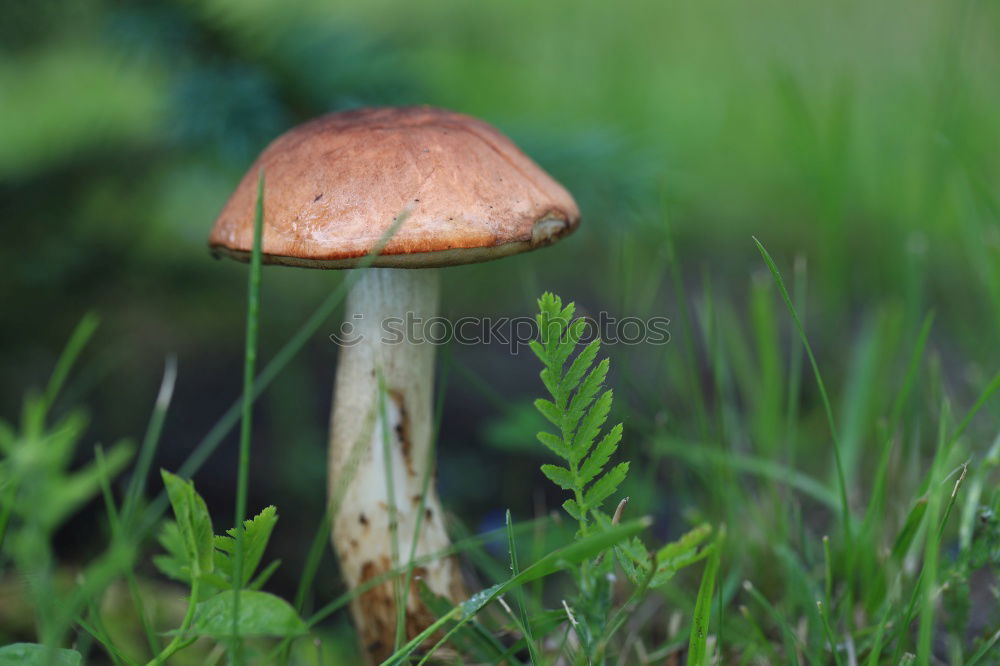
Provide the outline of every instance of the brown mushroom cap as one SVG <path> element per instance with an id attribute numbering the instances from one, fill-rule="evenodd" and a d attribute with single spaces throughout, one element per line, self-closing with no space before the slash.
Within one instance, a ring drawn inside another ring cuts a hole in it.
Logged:
<path id="1" fill-rule="evenodd" d="M 429 107 L 363 109 L 327 115 L 293 128 L 271 143 L 248 171 L 218 217 L 208 241 L 214 252 L 246 261 L 252 247 L 258 172 L 265 169 L 265 228 L 263 247 L 264 262 L 320 268 L 349 268 L 374 249 L 397 217 L 404 212 L 409 214 L 372 265 L 392 267 L 442 266 L 486 261 L 550 244 L 577 228 L 581 215 L 571 195 L 495 128 L 471 116 Z"/>

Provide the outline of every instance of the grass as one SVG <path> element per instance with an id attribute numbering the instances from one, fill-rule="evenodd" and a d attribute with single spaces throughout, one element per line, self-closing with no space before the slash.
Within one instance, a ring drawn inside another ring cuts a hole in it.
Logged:
<path id="1" fill-rule="evenodd" d="M 976 573 L 995 576 L 997 524 L 981 517 L 1000 498 L 996 480 L 1000 446 L 977 447 L 981 410 L 992 410 L 1000 374 L 989 381 L 956 419 L 936 358 L 928 351 L 933 319 L 925 316 L 907 348 L 894 336 L 906 327 L 877 324 L 871 346 L 882 351 L 894 346 L 897 358 L 875 363 L 879 355 L 862 344 L 847 367 L 860 376 L 896 389 L 890 397 L 874 390 L 861 394 L 862 405 L 845 402 L 845 413 L 876 416 L 876 422 L 857 426 L 858 438 L 879 443 L 859 449 L 845 466 L 831 392 L 776 261 L 756 242 L 774 283 L 770 296 L 782 304 L 813 371 L 819 410 L 783 392 L 807 387 L 787 378 L 794 356 L 766 351 L 766 340 L 757 339 L 755 355 L 738 336 L 723 336 L 720 321 L 738 322 L 730 307 L 712 297 L 706 344 L 715 396 L 703 402 L 707 422 L 689 421 L 690 435 L 705 434 L 706 440 L 687 439 L 684 430 L 644 420 L 642 410 L 628 409 L 626 455 L 655 467 L 673 459 L 704 488 L 705 506 L 692 508 L 687 521 L 708 519 L 727 533 L 691 562 L 703 562 L 701 576 L 675 575 L 656 583 L 657 568 L 628 573 L 650 555 L 623 555 L 646 546 L 632 538 L 647 529 L 648 521 L 598 529 L 601 515 L 574 539 L 556 523 L 544 531 L 506 518 L 506 559 L 484 550 L 484 537 L 458 540 L 453 551 L 477 564 L 485 590 L 459 607 L 439 606 L 439 620 L 418 637 L 399 633 L 399 650 L 387 663 L 425 662 L 445 644 L 479 659 L 547 663 L 560 653 L 585 662 L 580 623 L 596 621 L 582 600 L 569 604 L 558 575 L 571 562 L 583 563 L 581 582 L 609 563 L 634 586 L 630 599 L 617 591 L 607 600 L 620 610 L 609 619 L 615 630 L 633 621 L 642 606 L 677 609 L 682 622 L 670 632 L 646 618 L 623 634 L 611 630 L 590 659 L 620 661 L 630 655 L 685 653 L 689 664 L 754 660 L 756 655 L 788 663 L 934 663 L 944 655 L 952 663 L 989 663 L 997 642 L 996 608 L 977 606 L 963 624 L 954 622 L 952 606 L 974 604 L 970 589 L 953 591 Z M 132 482 L 123 487 L 124 507 L 116 509 L 112 479 L 123 465 L 98 452 L 99 481 L 90 492 L 103 492 L 112 531 L 111 547 L 82 574 L 88 584 L 69 592 L 67 614 L 43 599 L 55 589 L 50 554 L 34 562 L 21 553 L 26 540 L 44 549 L 44 523 L 22 501 L 23 488 L 8 494 L 4 507 L 14 537 L 4 540 L 6 565 L 36 576 L 34 603 L 43 642 L 66 645 L 67 632 L 92 637 L 111 663 L 136 664 L 136 656 L 118 645 L 100 600 L 115 579 L 124 579 L 150 649 L 159 650 L 161 626 L 150 626 L 146 610 L 159 602 L 144 596 L 134 566 L 150 548 L 122 525 L 152 525 L 156 502 L 138 512 L 144 490 L 138 474 L 148 467 L 169 402 L 174 370 L 169 365 Z M 5 481 L 35 479 L 29 488 L 39 487 L 34 467 L 17 468 L 38 438 L 59 437 L 60 425 L 46 432 L 43 418 L 95 324 L 90 318 L 78 327 L 46 391 L 27 413 L 20 433 L 4 427 L 5 471 Z M 366 588 L 388 580 L 409 581 L 418 562 L 409 562 L 324 606 L 303 624 L 315 632 Z M 236 663 L 252 663 L 276 649 L 291 663 L 312 663 L 309 651 L 290 649 L 307 639 L 293 637 L 229 657 Z M 764 304 L 768 289 L 759 284 L 750 325 L 757 335 L 776 335 L 782 327 L 781 309 Z M 657 496 L 642 486 L 656 477 L 641 476 L 626 480 L 621 491 L 642 499 L 629 503 L 627 512 L 640 516 Z M 804 438 L 826 439 L 834 475 L 800 449 Z M 236 580 L 242 577 L 243 529 L 234 530 Z M 777 441 L 754 453 L 754 432 L 774 433 Z M 494 637 L 511 631 L 524 653 L 513 653 Z M 756 395 L 762 372 L 778 385 L 773 395 Z M 488 610 L 506 592 L 517 605 L 507 613 Z M 661 381 L 686 383 L 691 371 L 680 368 Z M 196 590 L 184 627 L 197 628 Z M 169 655 L 193 642 L 175 640 L 164 648 Z M 229 645 L 244 645 L 236 624 Z M 258 393 L 248 381 L 246 410 Z M 315 572 L 315 563 L 303 572 L 306 588 Z M 635 443 L 642 441 L 658 444 L 644 454 Z M 522 552 L 543 553 L 522 566 Z M 595 348 L 581 364 L 580 374 L 594 361 Z M 324 544 L 326 532 L 321 524 L 314 544 Z M 248 332 L 258 316 L 251 305 Z M 314 545 L 314 558 L 330 556 Z"/>
<path id="2" fill-rule="evenodd" d="M 578 629 L 597 618 L 613 629 L 594 644 L 607 663 L 994 664 L 1000 660 L 997 588 L 1000 451 L 996 338 L 1000 330 L 1000 268 L 996 248 L 998 144 L 995 29 L 1000 15 L 990 3 L 847 2 L 834 14 L 789 3 L 603 6 L 556 1 L 530 9 L 518 1 L 473 9 L 431 0 L 415 16 L 388 2 L 302 3 L 295 9 L 217 0 L 191 10 L 216 41 L 237 45 L 238 57 L 286 67 L 311 50 L 298 51 L 297 23 L 332 21 L 386 35 L 421 81 L 420 98 L 481 114 L 509 131 L 578 194 L 588 219 L 573 243 L 509 262 L 512 288 L 482 296 L 487 266 L 464 269 L 448 287 L 459 306 L 531 314 L 531 299 L 551 287 L 591 311 L 672 318 L 669 346 L 609 346 L 615 402 L 610 418 L 625 425 L 618 458 L 632 467 L 612 500 L 629 497 L 624 525 L 652 552 L 706 524 L 727 536 L 659 586 L 615 561 L 607 608 L 585 614 L 576 599 L 582 562 L 595 571 L 594 551 L 573 551 L 575 527 L 547 510 L 565 498 L 536 470 L 551 459 L 533 441 L 539 425 L 524 397 L 542 393 L 540 383 L 478 371 L 456 353 L 453 384 L 490 408 L 511 447 L 477 454 L 506 469 L 503 498 L 489 498 L 505 525 L 493 530 L 453 521 L 454 549 L 485 594 L 458 608 L 436 604 L 437 632 L 423 642 L 398 628 L 396 664 L 430 659 L 435 643 L 480 663 L 585 662 Z M 171 602 L 185 592 L 149 567 L 169 503 L 158 485 L 145 486 L 166 421 L 188 417 L 170 406 L 174 374 L 169 363 L 142 441 L 93 448 L 87 438 L 82 372 L 72 373 L 98 323 L 90 316 L 76 329 L 43 390 L 27 394 L 18 422 L 0 425 L 0 564 L 4 586 L 0 637 L 74 648 L 91 663 L 138 664 L 188 639 L 162 635 L 184 621 Z M 30 131 L 0 158 L 0 172 L 29 175 L 95 143 L 91 120 L 66 122 L 67 99 L 95 82 L 125 125 L 99 133 L 117 149 L 138 144 L 152 151 L 161 139 L 154 111 L 168 108 L 161 65 L 121 68 L 114 49 L 73 47 L 86 62 L 39 51 L 0 67 L 14 95 L 10 114 L 37 108 Z M 224 660 L 218 645 L 243 644 L 246 663 L 351 664 L 357 659 L 345 609 L 358 590 L 328 589 L 318 572 L 330 563 L 328 522 L 339 506 L 334 492 L 295 580 L 292 608 L 308 628 L 308 636 L 202 639 L 173 655 L 178 664 Z M 276 381 L 330 319 L 353 281 L 346 275 L 257 375 L 248 350 L 244 391 L 176 470 L 202 482 L 203 467 L 242 420 L 235 529 L 238 552 L 243 555 L 251 404 L 285 388 Z M 194 238 L 216 199 L 190 204 L 192 176 L 175 176 L 136 190 L 161 229 L 190 218 Z M 100 495 L 106 529 L 88 540 L 101 545 L 73 576 L 55 539 L 69 517 Z M 104 182 L 78 207 L 79 227 L 136 217 Z M 420 561 L 397 567 L 365 586 L 391 581 L 409 595 Z M 261 317 L 288 331 L 277 301 L 255 314 L 250 292 L 246 325 Z M 290 40 L 246 38 L 274 28 L 297 36 Z M 279 521 L 274 538 L 300 541 Z M 137 365 L 129 381 L 157 371 Z M 442 392 L 438 420 L 451 417 Z M 76 71 L 76 85 L 52 86 Z M 521 382 L 514 391 L 497 390 L 502 381 Z M 0 120 L 0 134 L 21 126 Z M 443 500 L 461 512 L 463 498 Z M 397 562 L 413 546 L 399 543 Z"/>

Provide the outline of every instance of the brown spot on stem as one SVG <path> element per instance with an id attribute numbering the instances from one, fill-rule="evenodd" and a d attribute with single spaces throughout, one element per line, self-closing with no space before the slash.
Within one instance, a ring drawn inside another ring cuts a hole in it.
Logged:
<path id="1" fill-rule="evenodd" d="M 415 476 L 415 472 L 411 458 L 411 449 L 410 420 L 404 396 L 401 392 L 394 390 L 389 392 L 389 396 L 396 405 L 399 415 L 399 420 L 395 427 L 396 438 L 400 445 L 401 451 L 408 471 L 411 476 Z"/>
<path id="2" fill-rule="evenodd" d="M 367 518 L 364 513 L 360 513 L 358 517 L 358 521 L 360 525 L 368 526 L 369 522 Z"/>

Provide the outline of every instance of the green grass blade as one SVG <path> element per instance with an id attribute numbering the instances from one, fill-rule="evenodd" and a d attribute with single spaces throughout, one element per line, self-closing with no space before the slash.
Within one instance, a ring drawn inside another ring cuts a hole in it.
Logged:
<path id="1" fill-rule="evenodd" d="M 712 553 L 709 557 L 702 577 L 696 601 L 690 634 L 687 663 L 691 666 L 704 666 L 711 662 L 711 656 L 708 651 L 707 642 L 708 638 L 715 584 L 720 565 L 721 553 L 725 533 L 723 529 L 716 540 Z M 721 649 L 718 644 L 715 649 Z"/>
<path id="2" fill-rule="evenodd" d="M 792 302 L 782 277 L 773 259 L 758 239 L 754 236 L 753 241 L 772 274 L 795 324 L 796 329 L 804 347 L 816 380 L 824 408 L 833 443 L 833 449 L 839 488 L 841 509 L 844 532 L 845 547 L 850 548 L 852 541 L 851 523 L 845 472 L 840 447 L 840 443 L 829 397 L 814 354 L 796 310 Z"/>
<path id="3" fill-rule="evenodd" d="M 248 281 L 247 315 L 244 360 L 244 387 L 243 391 L 235 517 L 235 540 L 233 602 L 233 634 L 234 638 L 231 656 L 236 665 L 243 663 L 242 642 L 239 633 L 240 601 L 245 555 L 245 520 L 249 479 L 250 449 L 254 395 L 253 391 L 257 353 L 260 309 L 260 287 L 262 267 L 262 240 L 264 221 L 264 172 L 262 168 L 259 173 L 254 231 L 254 239 Z"/>
<path id="4" fill-rule="evenodd" d="M 689 463 L 697 465 L 728 467 L 745 473 L 780 482 L 803 493 L 834 510 L 838 508 L 838 498 L 826 485 L 804 473 L 779 463 L 755 456 L 734 452 L 729 453 L 715 449 L 707 444 L 670 439 L 662 439 L 654 444 L 657 450 L 682 459 Z"/>
<path id="5" fill-rule="evenodd" d="M 155 451 L 158 445 L 164 422 L 172 399 L 177 373 L 176 357 L 171 355 L 166 360 L 160 387 L 143 443 L 141 447 L 127 492 L 122 512 L 122 523 L 127 526 L 132 524 L 132 520 L 145 490 L 146 481 L 152 464 Z"/>
<path id="6" fill-rule="evenodd" d="M 519 629 L 523 635 L 533 664 L 541 664 L 531 625 L 527 612 L 525 595 L 522 588 L 518 587 L 515 592 L 520 614 Z M 516 577 L 520 572 L 518 562 L 514 531 L 509 508 L 505 513 L 505 523 L 512 576 Z"/>
<path id="7" fill-rule="evenodd" d="M 95 313 L 86 313 L 75 329 L 59 358 L 44 392 L 43 398 L 46 412 L 51 408 L 82 350 L 93 335 L 99 324 L 99 319 Z"/>
<path id="8" fill-rule="evenodd" d="M 641 518 L 581 538 L 562 548 L 555 550 L 508 580 L 478 593 L 456 608 L 452 615 L 445 616 L 432 625 L 433 631 L 429 629 L 407 643 L 382 664 L 389 666 L 403 663 L 420 644 L 450 620 L 457 619 L 456 624 L 435 647 L 442 645 L 448 637 L 469 621 L 484 607 L 499 596 L 523 584 L 555 573 L 606 550 L 615 544 L 639 533 L 650 525 L 651 519 Z M 433 649 L 428 652 L 427 658 L 434 654 Z"/>

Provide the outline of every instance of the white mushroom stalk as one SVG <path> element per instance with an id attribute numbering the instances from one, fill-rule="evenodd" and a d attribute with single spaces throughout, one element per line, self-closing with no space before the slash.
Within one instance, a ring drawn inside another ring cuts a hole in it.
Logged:
<path id="1" fill-rule="evenodd" d="M 348 587 L 354 588 L 411 560 L 436 554 L 450 546 L 434 482 L 435 472 L 431 450 L 433 431 L 432 412 L 435 346 L 429 342 L 407 339 L 383 327 L 388 322 L 402 322 L 408 315 L 425 321 L 437 314 L 439 281 L 437 269 L 420 270 L 368 268 L 348 294 L 345 319 L 351 326 L 341 349 L 334 392 L 329 451 L 329 490 L 336 510 L 332 538 Z M 397 595 L 402 589 L 403 576 L 388 580 L 354 599 L 351 610 L 365 651 L 379 660 L 392 653 L 397 621 Z M 406 594 L 407 634 L 416 633 L 433 619 L 420 601 L 417 579 L 422 580 L 433 593 L 458 602 L 464 589 L 454 557 L 434 557 L 414 568 L 411 588 Z"/>

